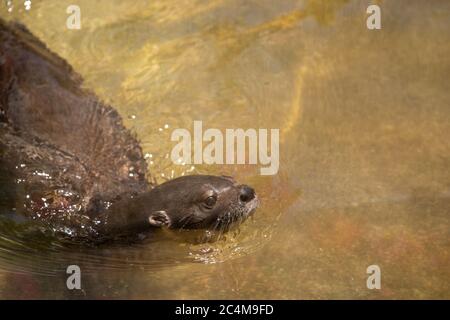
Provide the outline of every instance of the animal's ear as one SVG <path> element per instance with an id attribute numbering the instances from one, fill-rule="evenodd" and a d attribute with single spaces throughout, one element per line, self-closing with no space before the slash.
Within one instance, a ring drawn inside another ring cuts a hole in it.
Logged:
<path id="1" fill-rule="evenodd" d="M 169 227 L 170 225 L 170 219 L 166 212 L 164 211 L 154 211 L 149 215 L 148 220 L 151 225 L 155 227 Z"/>

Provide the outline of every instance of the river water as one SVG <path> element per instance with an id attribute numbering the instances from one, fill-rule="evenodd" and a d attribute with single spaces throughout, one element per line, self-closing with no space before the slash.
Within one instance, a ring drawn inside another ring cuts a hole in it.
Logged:
<path id="1" fill-rule="evenodd" d="M 368 30 L 366 24 L 368 1 L 311 1 L 228 0 L 76 1 L 81 10 L 81 30 L 66 29 L 67 8 L 73 1 L 32 1 L 30 10 L 25 10 L 22 2 L 13 1 L 10 13 L 5 1 L 0 4 L 0 17 L 21 21 L 52 50 L 66 59 L 85 78 L 85 86 L 119 110 L 126 124 L 139 138 L 149 163 L 149 173 L 159 182 L 188 173 L 227 174 L 254 186 L 261 198 L 261 206 L 251 220 L 215 243 L 195 244 L 176 232 L 160 232 L 149 242 L 130 245 L 120 244 L 96 247 L 69 246 L 47 237 L 35 234 L 27 225 L 0 218 L 0 298 L 95 298 L 206 299 L 395 299 L 450 298 L 450 1 L 375 0 L 381 8 L 382 30 Z M 174 143 L 169 138 L 174 128 L 192 128 L 193 120 L 202 120 L 204 128 L 280 128 L 280 166 L 277 175 L 261 176 L 258 165 L 174 165 L 169 157 Z M 80 265 L 82 290 L 67 290 L 67 265 Z M 369 290 L 366 285 L 369 265 L 378 265 L 381 270 L 381 290 Z"/>

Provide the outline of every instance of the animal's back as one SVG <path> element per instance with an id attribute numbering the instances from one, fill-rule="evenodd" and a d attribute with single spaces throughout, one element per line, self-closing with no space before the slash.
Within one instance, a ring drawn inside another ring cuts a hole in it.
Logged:
<path id="1" fill-rule="evenodd" d="M 112 108 L 102 103 L 92 92 L 82 89 L 82 80 L 64 60 L 51 52 L 23 26 L 16 24 L 8 24 L 0 20 L 0 158 L 3 174 L 14 178 L 16 202 L 27 215 L 46 214 L 59 219 L 73 210 L 72 216 L 92 216 L 100 212 L 104 206 L 118 197 L 146 191 L 148 186 L 145 176 L 147 168 L 138 141 L 123 125 L 120 115 Z"/>

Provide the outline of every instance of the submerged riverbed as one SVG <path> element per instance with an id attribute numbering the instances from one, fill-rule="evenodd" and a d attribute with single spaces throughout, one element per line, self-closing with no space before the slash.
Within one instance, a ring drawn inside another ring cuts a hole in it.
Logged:
<path id="1" fill-rule="evenodd" d="M 9 212 L 0 214 L 0 298 L 131 298 L 176 299 L 337 299 L 450 298 L 450 84 L 450 3 L 445 1 L 377 1 L 382 11 L 382 30 L 367 30 L 366 23 L 368 1 L 347 0 L 325 1 L 174 1 L 77 1 L 81 11 L 81 30 L 68 30 L 66 9 L 72 1 L 33 1 L 29 11 L 17 0 L 9 13 L 5 4 L 0 4 L 0 17 L 21 21 L 52 50 L 66 59 L 85 78 L 85 86 L 116 108 L 141 141 L 152 178 L 160 182 L 184 174 L 205 173 L 230 175 L 255 187 L 262 201 L 257 213 L 239 229 L 214 243 L 194 244 L 185 233 L 160 232 L 147 242 L 131 245 L 120 244 L 96 247 L 66 245 L 26 224 L 7 219 Z M 174 144 L 169 138 L 174 128 L 192 128 L 193 120 L 200 120 L 206 128 L 268 128 L 280 129 L 280 158 L 278 174 L 262 177 L 259 165 L 174 165 L 169 157 Z M 80 265 L 82 290 L 67 290 L 67 265 Z M 375 264 L 381 267 L 381 290 L 367 290 L 367 267 Z M 0 176 L 0 188 L 5 187 Z"/>

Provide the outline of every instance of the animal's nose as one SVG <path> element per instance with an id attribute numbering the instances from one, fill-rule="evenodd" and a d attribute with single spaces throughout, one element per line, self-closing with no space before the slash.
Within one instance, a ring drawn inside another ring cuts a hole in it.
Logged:
<path id="1" fill-rule="evenodd" d="M 241 187 L 239 199 L 243 202 L 248 202 L 255 198 L 255 193 L 254 189 L 246 185 L 244 185 Z"/>

